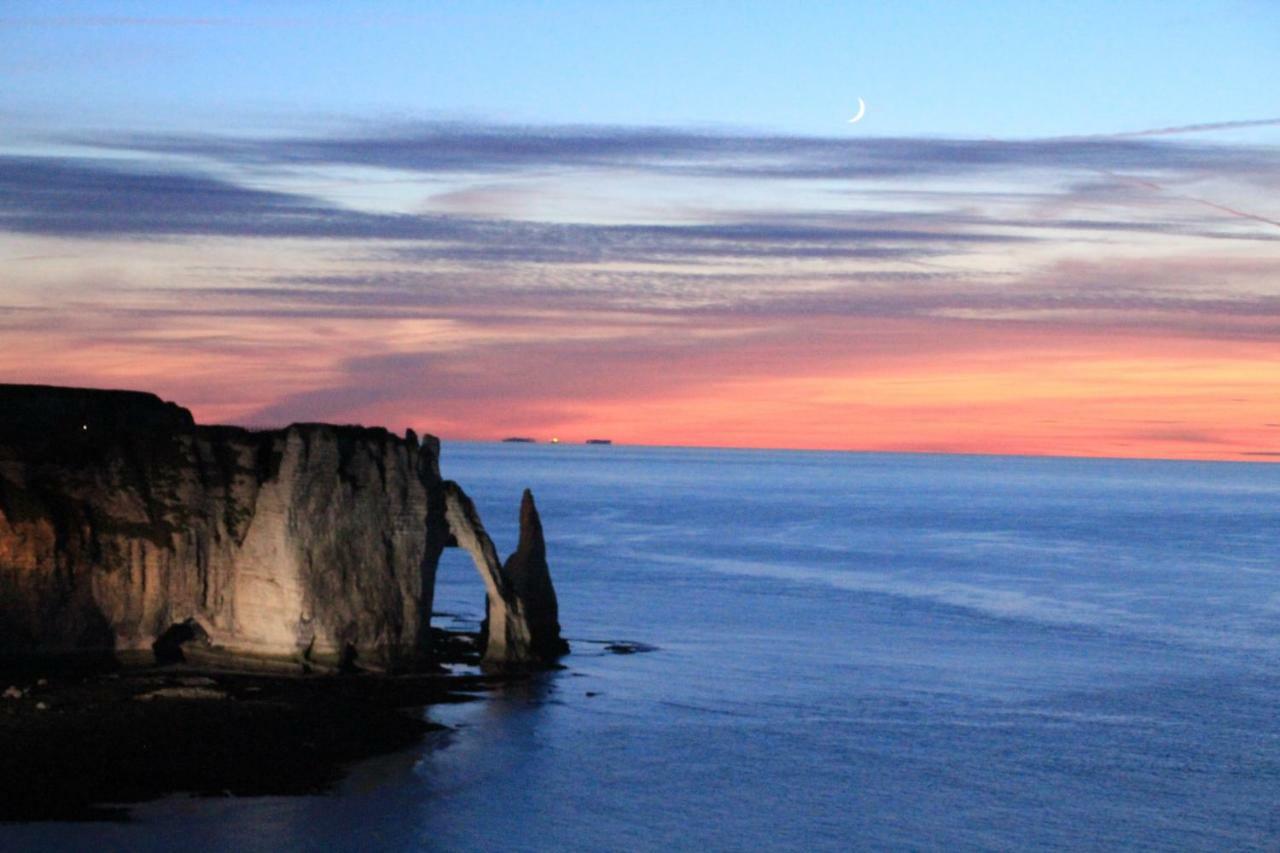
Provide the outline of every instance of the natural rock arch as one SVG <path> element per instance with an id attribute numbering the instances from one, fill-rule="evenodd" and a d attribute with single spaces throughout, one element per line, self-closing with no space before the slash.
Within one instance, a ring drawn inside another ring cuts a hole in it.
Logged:
<path id="1" fill-rule="evenodd" d="M 547 664 L 568 651 L 568 645 L 560 636 L 557 600 L 547 567 L 540 520 L 530 490 L 525 490 L 521 504 L 519 545 L 505 564 L 500 563 L 495 546 L 487 533 L 471 500 L 456 483 L 447 480 L 444 484 L 445 519 L 455 544 L 469 553 L 485 586 L 488 631 L 483 661 L 486 665 L 503 667 Z"/>

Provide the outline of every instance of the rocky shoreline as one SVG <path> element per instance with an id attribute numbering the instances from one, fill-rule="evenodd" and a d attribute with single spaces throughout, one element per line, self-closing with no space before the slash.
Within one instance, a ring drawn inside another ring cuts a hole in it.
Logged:
<path id="1" fill-rule="evenodd" d="M 177 793 L 205 796 L 307 795 L 329 792 L 353 762 L 410 747 L 441 726 L 426 721 L 423 708 L 435 704 L 474 701 L 485 691 L 523 676 L 510 674 L 452 673 L 443 668 L 425 673 L 392 675 L 369 673 L 290 675 L 211 669 L 183 663 L 165 666 L 117 667 L 93 664 L 34 667 L 0 673 L 0 821 L 79 820 L 129 820 L 129 805 Z M 444 662 L 471 664 L 474 635 L 438 632 L 436 641 L 456 654 L 440 656 Z"/>

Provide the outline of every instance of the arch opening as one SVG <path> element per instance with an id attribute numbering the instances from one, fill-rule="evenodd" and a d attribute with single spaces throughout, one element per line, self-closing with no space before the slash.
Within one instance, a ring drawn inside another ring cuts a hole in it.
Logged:
<path id="1" fill-rule="evenodd" d="M 437 562 L 430 625 L 432 657 L 437 663 L 478 665 L 483 648 L 483 628 L 487 607 L 487 595 L 476 574 L 476 569 L 469 554 L 457 547 L 445 547 Z"/>

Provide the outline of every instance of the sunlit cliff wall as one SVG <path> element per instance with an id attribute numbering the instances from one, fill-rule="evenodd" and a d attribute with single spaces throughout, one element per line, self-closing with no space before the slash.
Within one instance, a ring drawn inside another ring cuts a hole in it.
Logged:
<path id="1" fill-rule="evenodd" d="M 429 657 L 429 621 L 436 564 L 442 548 L 457 542 L 446 518 L 446 485 L 438 470 L 438 441 L 371 428 L 302 423 L 269 432 L 196 425 L 188 411 L 148 394 L 27 386 L 0 386 L 0 651 L 7 654 L 147 650 L 169 627 L 194 619 L 214 647 L 234 656 L 321 662 L 353 657 L 359 664 L 390 668 L 412 665 Z M 492 662 L 533 660 L 530 648 L 495 644 L 487 658 Z M 530 603 L 516 600 L 497 578 L 497 607 L 529 610 Z"/>

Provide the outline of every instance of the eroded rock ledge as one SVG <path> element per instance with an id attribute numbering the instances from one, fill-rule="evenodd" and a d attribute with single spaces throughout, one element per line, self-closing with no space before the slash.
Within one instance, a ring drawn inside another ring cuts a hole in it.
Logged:
<path id="1" fill-rule="evenodd" d="M 546 565 L 540 522 L 528 491 L 521 507 L 521 546 L 503 566 L 471 502 L 458 485 L 439 476 L 439 443 L 434 437 L 396 436 L 381 428 L 304 424 L 263 431 L 196 424 L 188 411 L 151 394 L 0 384 L 0 656 L 77 653 L 150 654 L 156 641 L 189 632 L 212 652 L 244 660 L 407 669 L 430 662 L 430 617 L 437 562 L 443 548 L 459 544 L 472 554 L 487 590 L 489 629 L 484 661 L 493 666 L 545 665 L 567 649 L 559 635 L 556 597 Z"/>

